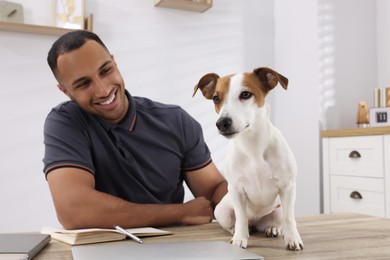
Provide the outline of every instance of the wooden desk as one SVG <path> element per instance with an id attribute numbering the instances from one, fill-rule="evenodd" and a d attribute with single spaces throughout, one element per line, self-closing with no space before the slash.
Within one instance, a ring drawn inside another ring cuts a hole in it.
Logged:
<path id="1" fill-rule="evenodd" d="M 298 227 L 305 246 L 303 251 L 294 252 L 286 249 L 282 238 L 267 238 L 261 233 L 256 233 L 251 235 L 247 249 L 265 257 L 265 259 L 358 259 L 390 259 L 390 219 L 374 217 L 352 213 L 336 213 L 332 214 L 325 214 L 307 217 L 297 218 Z M 159 237 L 144 238 L 144 243 L 192 241 L 218 240 L 229 241 L 231 237 L 230 233 L 222 229 L 217 222 L 203 225 L 178 227 L 170 227 L 162 229 L 173 231 L 174 235 Z M 48 246 L 34 259 L 41 260 L 72 259 L 71 247 L 63 243 L 52 240 Z M 113 242 L 116 243 L 135 243 L 130 241 Z"/>

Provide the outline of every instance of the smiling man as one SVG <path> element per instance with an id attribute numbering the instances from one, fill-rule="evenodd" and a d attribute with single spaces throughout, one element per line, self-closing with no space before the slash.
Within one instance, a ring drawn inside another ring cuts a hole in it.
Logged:
<path id="1" fill-rule="evenodd" d="M 127 228 L 143 226 L 161 226 L 173 224 L 202 224 L 212 220 L 214 207 L 226 193 L 226 182 L 213 163 L 199 124 L 179 106 L 162 104 L 142 97 L 134 97 L 125 89 L 125 85 L 114 58 L 97 35 L 86 31 L 74 31 L 61 36 L 53 45 L 48 54 L 48 63 L 58 82 L 58 87 L 70 100 L 60 104 L 49 113 L 44 126 L 44 141 L 45 147 L 44 170 L 50 189 L 59 221 L 66 229 L 97 227 L 110 228 L 114 225 L 119 225 Z M 185 181 L 195 198 L 185 203 L 183 181 Z"/>

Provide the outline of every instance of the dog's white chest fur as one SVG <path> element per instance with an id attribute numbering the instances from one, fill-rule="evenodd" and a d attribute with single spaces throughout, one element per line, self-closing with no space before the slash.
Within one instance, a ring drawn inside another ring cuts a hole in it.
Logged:
<path id="1" fill-rule="evenodd" d="M 234 190 L 244 194 L 247 198 L 247 214 L 253 218 L 265 215 L 277 207 L 280 203 L 279 191 L 296 175 L 296 166 L 290 148 L 282 149 L 281 144 L 286 144 L 284 140 L 276 143 L 269 139 L 271 136 L 261 134 L 261 130 L 266 131 L 270 129 L 277 131 L 273 126 L 266 122 L 262 122 L 262 127 L 256 122 L 251 122 L 250 126 L 246 128 L 243 132 L 230 141 L 226 158 L 224 172 L 229 184 L 229 191 Z M 277 150 L 284 150 L 282 155 Z M 268 108 L 259 108 L 263 110 Z"/>

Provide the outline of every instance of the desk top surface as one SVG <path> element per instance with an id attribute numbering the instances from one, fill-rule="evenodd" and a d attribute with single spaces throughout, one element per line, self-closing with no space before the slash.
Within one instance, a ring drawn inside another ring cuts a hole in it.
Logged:
<path id="1" fill-rule="evenodd" d="M 390 219 L 381 218 L 351 213 L 335 213 L 333 214 L 323 214 L 314 216 L 297 218 L 298 228 L 305 246 L 303 251 L 294 252 L 286 249 L 282 238 L 268 238 L 262 233 L 252 233 L 249 239 L 247 250 L 251 251 L 263 256 L 267 259 L 390 259 Z M 162 229 L 171 231 L 175 234 L 169 236 L 144 238 L 144 243 L 156 243 L 171 242 L 216 240 L 229 241 L 231 238 L 231 234 L 220 227 L 218 223 L 211 223 L 203 225 L 166 227 Z M 52 239 L 49 245 L 38 255 L 33 259 L 40 260 L 72 259 L 71 246 L 65 244 Z M 131 240 L 127 240 L 113 243 L 135 243 Z"/>

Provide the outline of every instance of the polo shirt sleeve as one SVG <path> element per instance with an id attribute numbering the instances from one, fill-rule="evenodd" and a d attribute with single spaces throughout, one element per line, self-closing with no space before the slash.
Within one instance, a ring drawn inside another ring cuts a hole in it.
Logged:
<path id="1" fill-rule="evenodd" d="M 46 176 L 51 171 L 58 168 L 67 167 L 81 168 L 90 172 L 94 173 L 90 149 L 90 140 L 87 133 L 87 124 L 83 118 L 77 115 L 81 112 L 73 113 L 69 113 L 68 109 L 71 109 L 75 110 L 74 104 L 73 109 L 71 104 L 67 102 L 67 106 L 60 106 L 52 110 L 47 117 L 44 126 L 44 142 L 45 150 L 43 162 L 44 162 L 44 172 Z"/>
<path id="2" fill-rule="evenodd" d="M 203 133 L 201 126 L 197 121 L 186 112 L 182 108 L 182 120 L 184 129 L 185 149 L 183 164 L 183 171 L 192 171 L 200 169 L 208 165 L 212 161 L 209 149 L 204 140 Z"/>

